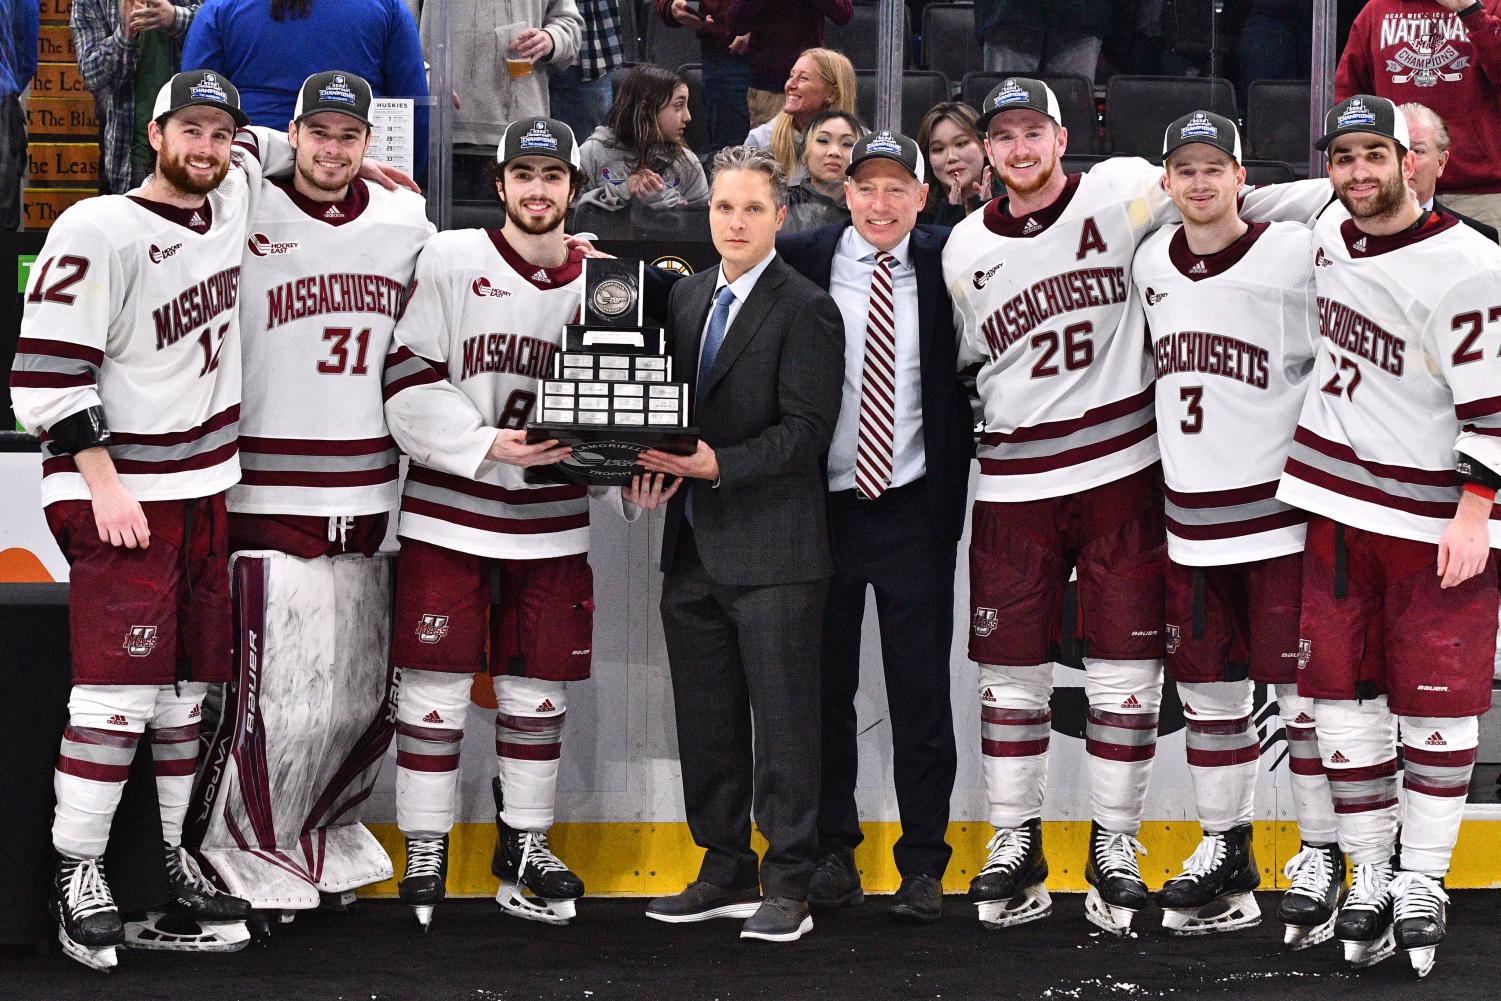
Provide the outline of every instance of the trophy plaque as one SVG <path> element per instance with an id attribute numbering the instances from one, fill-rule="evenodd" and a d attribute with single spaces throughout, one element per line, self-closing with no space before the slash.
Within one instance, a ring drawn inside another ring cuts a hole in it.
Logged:
<path id="1" fill-rule="evenodd" d="M 555 355 L 553 378 L 540 381 L 538 419 L 526 425 L 528 444 L 555 439 L 573 450 L 568 458 L 548 466 L 527 467 L 526 482 L 627 485 L 633 476 L 645 473 L 635 458 L 647 448 L 687 455 L 697 448 L 698 432 L 688 423 L 689 387 L 675 380 L 662 328 L 643 326 L 642 290 L 645 264 L 640 261 L 589 258 L 583 262 L 584 292 L 580 323 L 565 326 L 562 350 Z"/>

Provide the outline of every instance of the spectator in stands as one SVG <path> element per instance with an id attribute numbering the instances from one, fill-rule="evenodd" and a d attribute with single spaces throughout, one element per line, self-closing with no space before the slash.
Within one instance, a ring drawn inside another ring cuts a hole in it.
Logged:
<path id="1" fill-rule="evenodd" d="M 1414 173 L 1409 183 L 1422 207 L 1439 213 L 1452 215 L 1493 242 L 1498 242 L 1498 229 L 1453 210 L 1435 197 L 1436 186 L 1446 167 L 1450 157 L 1450 136 L 1443 119 L 1423 104 L 1412 102 L 1400 106 L 1408 128 L 1410 147 L 1416 162 Z"/>
<path id="2" fill-rule="evenodd" d="M 1399 104 L 1419 100 L 1447 121 L 1454 141 L 1439 189 L 1449 207 L 1493 226 L 1501 226 L 1501 2 L 1472 0 L 1370 0 L 1356 17 L 1335 78 L 1336 99 L 1341 101 L 1360 93 L 1382 96 Z"/>
<path id="3" fill-rule="evenodd" d="M 1251 83 L 1259 80 L 1309 79 L 1311 62 L 1312 10 L 1307 0 L 1252 0 L 1240 37 L 1239 50 L 1239 97 L 1244 102 Z"/>
<path id="4" fill-rule="evenodd" d="M 952 226 L 993 197 L 991 168 L 986 161 L 983 139 L 977 128 L 978 112 L 964 102 L 942 102 L 930 110 L 921 122 L 917 137 L 917 145 L 928 157 L 930 184 L 922 221 L 932 224 Z"/>
<path id="5" fill-rule="evenodd" d="M 836 223 L 849 224 L 850 214 L 845 199 L 845 179 L 853 148 L 866 131 L 856 115 L 834 109 L 819 114 L 809 124 L 802 165 L 806 176 L 788 188 L 787 214 L 780 232 L 784 234 L 819 228 Z"/>
<path id="6" fill-rule="evenodd" d="M 612 101 L 612 71 L 626 62 L 622 36 L 620 3 L 632 3 L 636 0 L 576 0 L 583 23 L 582 38 L 577 64 L 561 68 L 555 64 L 548 67 L 551 116 L 568 124 L 576 136 L 587 135 L 608 116 Z"/>
<path id="7" fill-rule="evenodd" d="M 750 76 L 747 98 L 752 129 L 770 120 L 782 110 L 784 96 L 780 86 L 791 74 L 795 63 L 805 51 L 822 46 L 825 18 L 837 25 L 848 24 L 853 16 L 852 0 L 733 0 L 729 5 L 728 26 L 733 35 L 750 35 L 747 54 Z M 851 106 L 843 110 L 853 110 L 853 93 L 850 89 Z"/>
<path id="8" fill-rule="evenodd" d="M 813 47 L 801 53 L 793 65 L 783 89 L 784 96 L 781 111 L 775 117 L 753 129 L 745 139 L 745 145 L 771 149 L 787 177 L 794 183 L 804 175 L 802 161 L 806 131 L 813 118 L 827 109 L 855 113 L 856 81 L 853 67 L 847 58 L 837 51 Z"/>
<path id="9" fill-rule="evenodd" d="M 80 71 L 102 114 L 103 139 L 101 145 L 102 171 L 110 192 L 121 195 L 140 184 L 152 170 L 155 158 L 146 135 L 158 89 L 179 69 L 182 41 L 200 6 L 196 1 L 177 7 L 167 0 L 72 0 L 70 25 Z"/>
<path id="10" fill-rule="evenodd" d="M 734 36 L 728 28 L 728 11 L 731 0 L 697 0 L 696 14 L 689 0 L 654 0 L 655 14 L 670 25 L 678 25 L 694 30 L 700 44 L 705 106 L 711 150 L 698 152 L 716 152 L 722 148 L 742 142 L 751 127 L 747 98 L 750 81 L 749 65 L 745 55 L 749 44 L 749 34 Z"/>
<path id="11" fill-rule="evenodd" d="M 450 42 L 450 75 L 455 95 L 454 141 L 461 144 L 496 145 L 507 124 L 517 118 L 551 114 L 547 74 L 528 71 L 513 77 L 506 57 L 559 67 L 570 66 L 578 59 L 584 25 L 575 0 L 406 0 L 420 5 L 419 23 L 425 52 L 434 52 L 432 12 L 437 11 L 439 2 L 446 3 Z M 509 47 L 503 43 L 500 29 L 515 22 L 530 26 Z"/>
<path id="12" fill-rule="evenodd" d="M 187 36 L 182 55 L 184 69 L 211 69 L 236 82 L 246 114 L 254 125 L 285 130 L 292 118 L 299 90 L 307 76 L 337 67 L 368 80 L 376 97 L 415 98 L 414 165 L 420 174 L 427 159 L 427 86 L 422 52 L 412 15 L 401 0 L 206 0 Z"/>
<path id="13" fill-rule="evenodd" d="M 1077 75 L 1093 81 L 1101 46 L 1102 34 L 1109 18 L 1109 5 L 1103 0 L 975 0 L 976 35 L 983 48 L 985 70 L 992 72 L 1026 74 Z"/>
<path id="14" fill-rule="evenodd" d="M 656 209 L 702 206 L 707 203 L 708 187 L 703 167 L 683 138 L 690 119 L 687 84 L 673 72 L 651 64 L 633 67 L 622 80 L 606 120 L 579 148 L 582 172 L 588 177 L 579 205 L 592 204 L 613 212 L 625 208 L 633 202 Z"/>
<path id="15" fill-rule="evenodd" d="M 22 217 L 21 182 L 27 166 L 27 135 L 25 129 L 25 112 L 19 99 L 36 72 L 38 45 L 38 4 L 29 0 L 7 3 L 5 23 L 0 26 L 0 230 L 13 231 L 20 228 Z"/>

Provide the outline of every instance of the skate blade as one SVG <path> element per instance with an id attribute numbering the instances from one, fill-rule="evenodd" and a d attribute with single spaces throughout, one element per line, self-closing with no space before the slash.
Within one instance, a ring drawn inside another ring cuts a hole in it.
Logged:
<path id="1" fill-rule="evenodd" d="M 412 909 L 415 917 L 424 932 L 429 931 L 431 925 L 434 909 L 434 905 L 414 905 Z"/>
<path id="2" fill-rule="evenodd" d="M 1099 894 L 1097 888 L 1091 887 L 1086 898 L 1086 917 L 1094 925 L 1107 933 L 1124 938 L 1131 933 L 1131 924 L 1137 912 L 1131 908 L 1107 904 Z"/>
<path id="3" fill-rule="evenodd" d="M 1380 939 L 1373 942 L 1342 940 L 1345 961 L 1357 970 L 1376 965 L 1391 956 L 1395 950 L 1394 936 L 1391 928 L 1388 928 Z"/>
<path id="4" fill-rule="evenodd" d="M 1411 966 L 1419 979 L 1424 978 L 1430 972 L 1434 965 L 1436 956 L 1436 946 L 1426 946 L 1405 950 Z"/>
<path id="5" fill-rule="evenodd" d="M 117 946 L 97 947 L 84 946 L 70 939 L 63 929 L 59 927 L 58 938 L 66 955 L 80 963 L 93 969 L 107 973 L 118 965 Z"/>
<path id="6" fill-rule="evenodd" d="M 212 953 L 234 952 L 244 948 L 251 939 L 250 931 L 244 921 L 202 922 L 189 918 L 183 919 L 180 927 L 163 926 L 161 912 L 150 912 L 145 920 L 125 922 L 126 947 L 131 949 Z"/>
<path id="7" fill-rule="evenodd" d="M 985 901 L 976 904 L 980 924 L 991 929 L 999 929 L 1023 924 L 1040 919 L 1051 913 L 1052 903 L 1046 887 L 1041 884 L 1036 884 L 1007 900 Z"/>
<path id="8" fill-rule="evenodd" d="M 1163 928 L 1173 934 L 1183 936 L 1215 934 L 1260 925 L 1261 911 L 1252 894 L 1242 893 L 1220 898 L 1200 908 L 1194 909 L 1163 909 Z"/>
<path id="9" fill-rule="evenodd" d="M 1326 942 L 1333 936 L 1334 924 L 1334 917 L 1332 913 L 1330 919 L 1315 927 L 1291 925 L 1285 925 L 1284 944 L 1292 951 L 1300 951 Z"/>
<path id="10" fill-rule="evenodd" d="M 495 897 L 496 903 L 507 913 L 523 919 L 553 925 L 565 925 L 576 916 L 575 900 L 549 900 L 524 896 L 519 885 L 502 881 Z"/>

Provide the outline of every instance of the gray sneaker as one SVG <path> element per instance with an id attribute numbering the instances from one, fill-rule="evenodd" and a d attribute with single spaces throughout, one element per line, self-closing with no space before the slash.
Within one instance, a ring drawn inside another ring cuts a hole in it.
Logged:
<path id="1" fill-rule="evenodd" d="M 905 876 L 893 900 L 889 914 L 893 919 L 926 923 L 938 920 L 942 914 L 943 893 L 940 881 L 926 872 Z"/>
<path id="2" fill-rule="evenodd" d="M 704 921 L 719 918 L 748 918 L 756 913 L 762 902 L 758 888 L 738 890 L 721 887 L 705 881 L 694 881 L 679 893 L 655 898 L 646 907 L 646 917 L 669 923 L 684 923 Z"/>
<path id="3" fill-rule="evenodd" d="M 813 930 L 813 922 L 807 901 L 781 897 L 767 897 L 753 915 L 744 924 L 740 935 L 741 939 L 757 939 L 775 942 L 792 942 Z"/>
<path id="4" fill-rule="evenodd" d="M 818 861 L 808 884 L 808 902 L 813 908 L 828 909 L 859 905 L 865 900 L 859 873 L 855 866 L 851 848 L 823 855 Z"/>

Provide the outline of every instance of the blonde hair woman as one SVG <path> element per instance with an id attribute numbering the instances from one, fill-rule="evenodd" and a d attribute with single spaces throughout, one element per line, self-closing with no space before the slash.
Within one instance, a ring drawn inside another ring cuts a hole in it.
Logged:
<path id="1" fill-rule="evenodd" d="M 803 51 L 793 66 L 784 88 L 785 100 L 783 110 L 770 121 L 752 130 L 746 138 L 745 145 L 770 149 L 791 181 L 801 179 L 807 172 L 803 162 L 803 148 L 808 124 L 823 111 L 836 110 L 853 114 L 855 110 L 856 78 L 852 63 L 841 53 L 827 48 L 813 48 Z"/>

